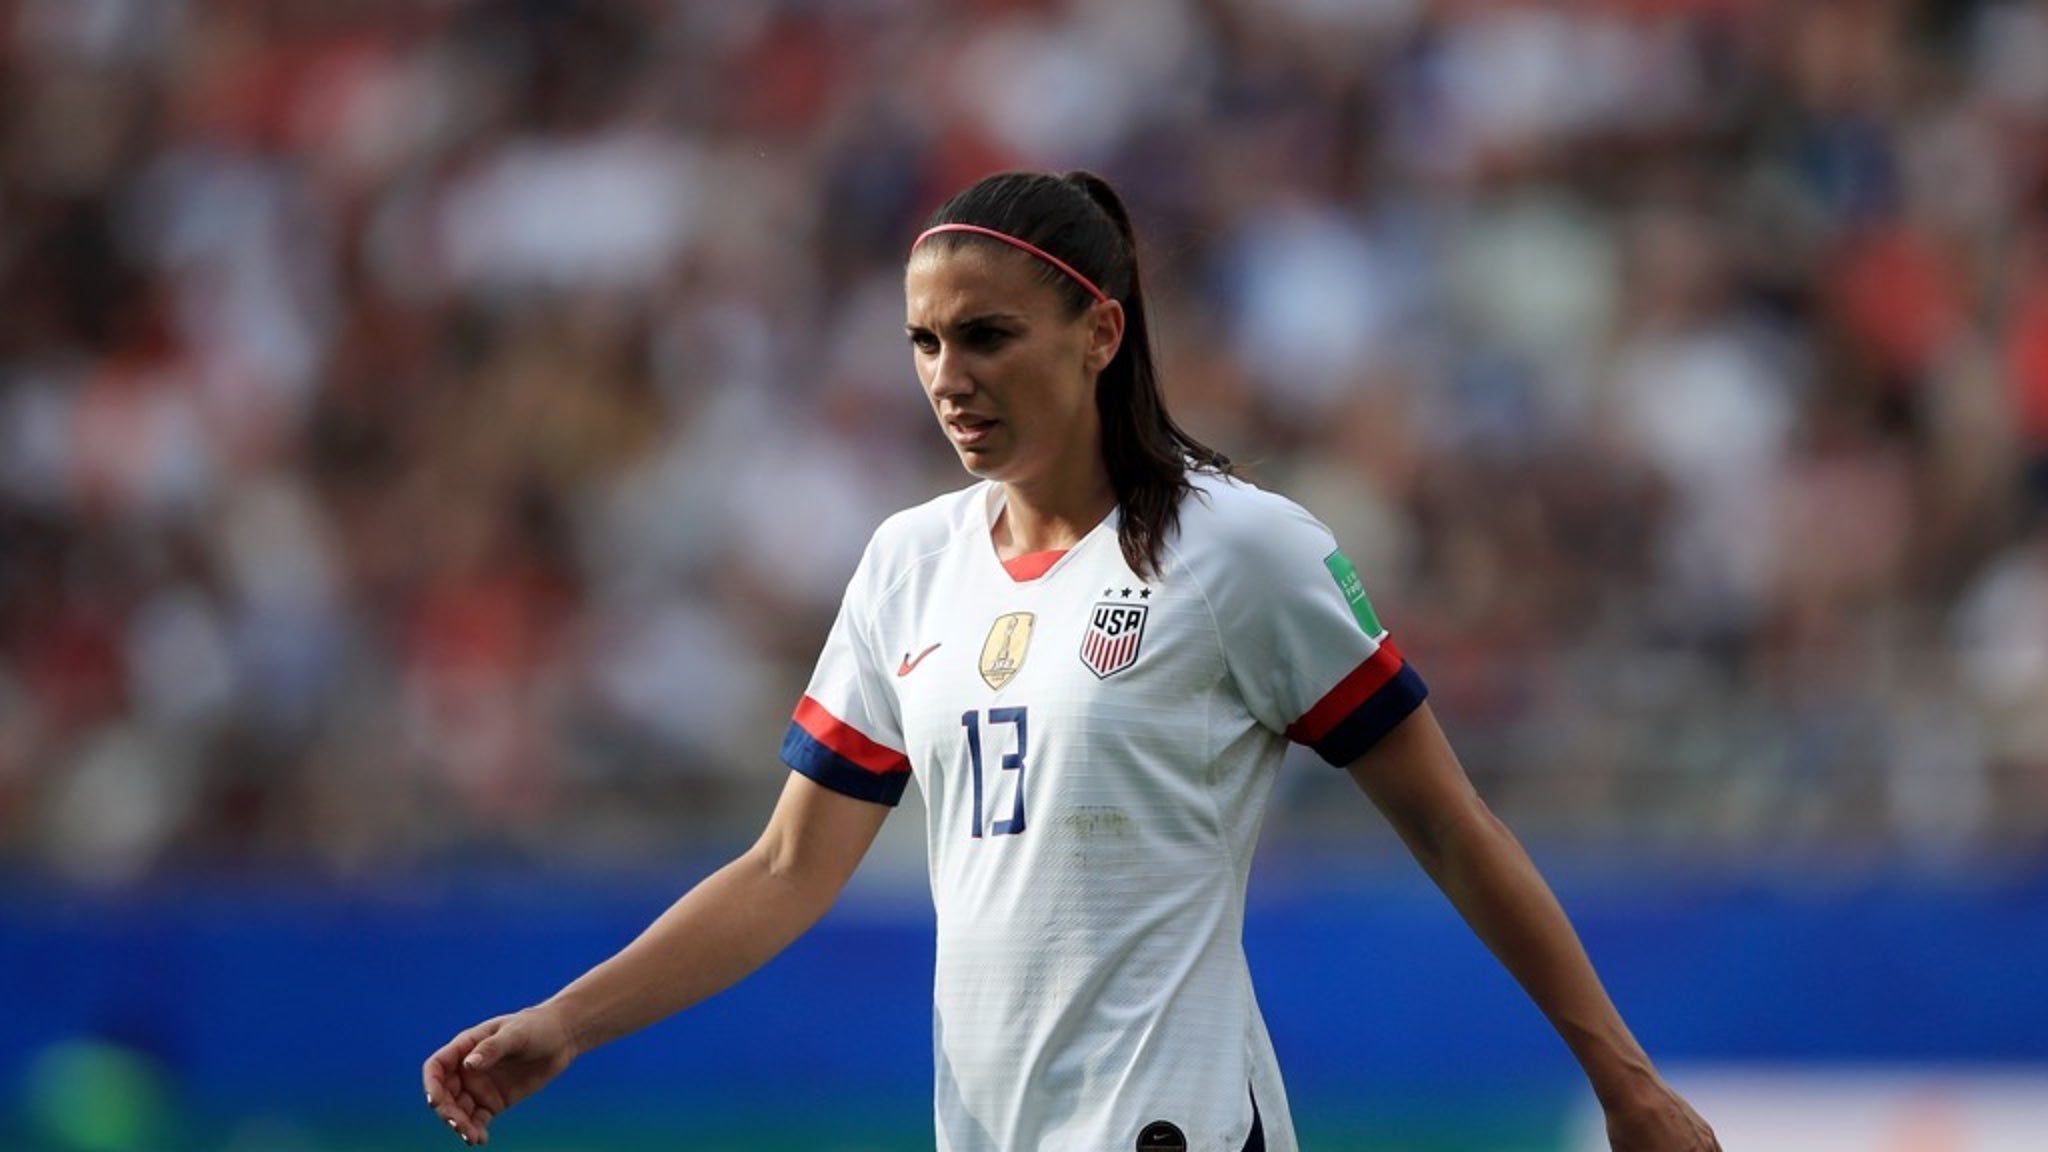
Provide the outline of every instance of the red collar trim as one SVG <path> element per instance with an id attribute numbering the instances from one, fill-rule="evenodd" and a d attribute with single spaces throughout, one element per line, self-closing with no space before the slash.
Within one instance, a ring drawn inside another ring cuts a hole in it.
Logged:
<path id="1" fill-rule="evenodd" d="M 1003 561 L 1003 567 L 1015 582 L 1024 582 L 1037 579 L 1043 575 L 1066 554 L 1065 548 L 1023 554 Z"/>

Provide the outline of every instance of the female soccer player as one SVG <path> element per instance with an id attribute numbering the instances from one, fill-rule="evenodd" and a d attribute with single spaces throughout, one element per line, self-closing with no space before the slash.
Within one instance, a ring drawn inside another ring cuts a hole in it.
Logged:
<path id="1" fill-rule="evenodd" d="M 832 904 L 913 776 L 926 798 L 931 881 L 937 910 L 935 1037 L 937 1148 L 951 1152 L 1297 1148 L 1286 1098 L 1240 944 L 1249 861 L 1272 783 L 1290 739 L 1345 767 L 1475 931 L 1551 1020 L 1591 1081 L 1617 1152 L 1698 1152 L 1719 1147 L 1707 1124 L 1663 1081 L 1610 1002 L 1562 910 L 1520 846 L 1478 798 L 1426 704 L 1424 683 L 1398 652 L 1328 530 L 1295 504 L 1234 477 L 1226 458 L 1183 433 L 1163 408 L 1129 218 L 1116 193 L 1097 176 L 998 174 L 954 196 L 913 244 L 906 271 L 906 328 L 916 369 L 942 430 L 977 483 L 889 518 L 868 545 L 781 749 L 793 771 L 758 843 L 682 897 L 637 939 L 541 1004 L 466 1029 L 425 1062 L 427 1100 L 466 1143 L 483 1143 L 493 1118 L 549 1081 L 582 1052 L 655 1022 L 741 980 L 807 930 Z"/>

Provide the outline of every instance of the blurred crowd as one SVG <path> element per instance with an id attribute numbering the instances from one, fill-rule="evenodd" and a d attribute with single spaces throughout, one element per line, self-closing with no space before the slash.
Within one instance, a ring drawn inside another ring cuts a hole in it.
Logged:
<path id="1" fill-rule="evenodd" d="M 1139 220 L 1171 397 L 1186 426 L 1330 523 L 1415 663 L 1479 785 L 1524 837 L 1627 867 L 1651 854 L 1729 867 L 2034 865 L 2048 835 L 2048 5 L 1837 0 L 0 0 L 0 864 L 116 884 L 167 869 L 306 870 L 351 878 L 492 861 L 603 869 L 752 836 L 780 784 L 779 738 L 867 533 L 890 511 L 966 482 L 919 395 L 901 332 L 901 257 L 921 218 L 954 188 L 998 168 L 1094 168 L 1119 183 Z M 1368 822 L 1343 777 L 1308 761 L 1286 774 L 1266 842 L 1341 841 Z"/>

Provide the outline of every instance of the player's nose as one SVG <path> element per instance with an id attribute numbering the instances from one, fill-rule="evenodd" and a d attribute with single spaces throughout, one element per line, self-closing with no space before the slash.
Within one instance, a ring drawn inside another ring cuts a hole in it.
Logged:
<path id="1" fill-rule="evenodd" d="M 958 398 L 972 393 L 974 386 L 971 374 L 967 370 L 962 358 L 948 349 L 943 348 L 931 359 L 928 380 L 928 388 L 934 398 Z"/>

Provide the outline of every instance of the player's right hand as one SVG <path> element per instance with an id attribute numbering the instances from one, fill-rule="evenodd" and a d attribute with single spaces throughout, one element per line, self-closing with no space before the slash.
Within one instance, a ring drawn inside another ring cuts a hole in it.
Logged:
<path id="1" fill-rule="evenodd" d="M 487 1144 L 489 1123 L 511 1106 L 538 1091 L 572 1062 L 578 1052 L 567 1027 L 555 1012 L 543 1006 L 488 1020 L 459 1034 L 428 1058 L 423 1067 L 423 1084 L 428 1104 L 467 1146 Z"/>

